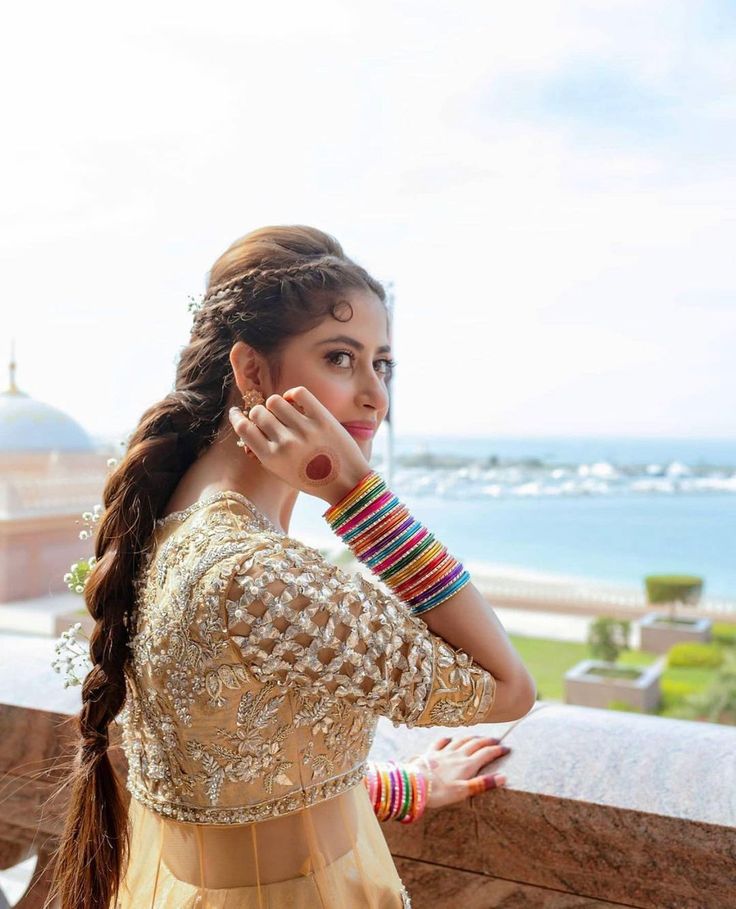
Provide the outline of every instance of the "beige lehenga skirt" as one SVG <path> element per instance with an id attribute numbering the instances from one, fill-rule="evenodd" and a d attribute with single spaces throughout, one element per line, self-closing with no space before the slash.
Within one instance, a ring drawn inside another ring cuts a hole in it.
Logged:
<path id="1" fill-rule="evenodd" d="M 185 823 L 161 816 L 132 797 L 129 808 L 130 855 L 123 874 L 122 885 L 110 909 L 258 909 L 405 909 L 411 905 L 372 807 L 363 780 L 349 790 L 317 804 L 277 818 L 241 825 L 217 825 Z"/>

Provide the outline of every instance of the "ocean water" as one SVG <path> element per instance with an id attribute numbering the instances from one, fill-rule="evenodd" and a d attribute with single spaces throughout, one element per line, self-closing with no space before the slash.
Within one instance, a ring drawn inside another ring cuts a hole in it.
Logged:
<path id="1" fill-rule="evenodd" d="M 405 504 L 458 558 L 494 567 L 579 577 L 643 589 L 643 576 L 656 573 L 692 573 L 704 578 L 703 596 L 736 598 L 736 439 L 475 438 L 395 435 L 391 460 L 387 458 L 388 434 L 382 429 L 374 444 L 371 465 L 384 476 Z M 329 544 L 338 541 L 321 516 L 326 507 L 322 500 L 301 495 L 295 507 L 289 532 Z"/>

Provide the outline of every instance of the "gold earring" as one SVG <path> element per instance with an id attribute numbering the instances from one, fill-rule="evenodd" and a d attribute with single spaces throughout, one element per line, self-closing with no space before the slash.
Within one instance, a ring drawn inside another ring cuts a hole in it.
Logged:
<path id="1" fill-rule="evenodd" d="M 257 404 L 265 403 L 265 399 L 261 393 L 255 388 L 249 388 L 243 396 L 243 410 L 247 416 L 251 408 Z M 250 450 L 247 447 L 242 439 L 238 438 L 236 444 L 237 446 L 245 449 L 246 454 L 251 454 Z"/>
<path id="2" fill-rule="evenodd" d="M 246 413 L 257 404 L 261 404 L 265 402 L 265 399 L 261 392 L 254 388 L 249 388 L 243 396 L 243 409 Z"/>

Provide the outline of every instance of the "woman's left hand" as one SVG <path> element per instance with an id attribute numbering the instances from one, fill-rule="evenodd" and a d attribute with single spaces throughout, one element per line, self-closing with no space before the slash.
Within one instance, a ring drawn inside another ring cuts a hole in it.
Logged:
<path id="1" fill-rule="evenodd" d="M 497 738 L 475 735 L 464 735 L 457 738 L 446 736 L 434 741 L 429 749 L 421 754 L 413 756 L 404 762 L 415 765 L 427 773 L 426 761 L 430 764 L 432 784 L 427 807 L 435 808 L 461 801 L 481 791 L 505 785 L 506 777 L 499 773 L 489 773 L 478 775 L 479 770 L 490 762 L 510 752 L 511 748 L 500 744 Z"/>

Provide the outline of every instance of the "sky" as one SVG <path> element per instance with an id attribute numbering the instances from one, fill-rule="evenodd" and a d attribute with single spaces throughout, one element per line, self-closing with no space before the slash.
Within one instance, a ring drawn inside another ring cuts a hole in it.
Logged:
<path id="1" fill-rule="evenodd" d="M 71 414 L 93 435 L 126 438 L 147 408 L 172 388 L 177 357 L 189 338 L 188 298 L 203 293 L 208 269 L 229 244 L 252 229 L 271 224 L 311 224 L 338 237 L 346 253 L 394 288 L 392 418 L 395 432 L 495 436 L 656 436 L 736 438 L 736 326 L 736 5 L 725 2 L 539 0 L 535 2 L 359 2 L 132 2 L 114 7 L 97 3 L 15 5 L 1 14 L 0 49 L 2 140 L 0 147 L 0 266 L 2 278 L 2 350 L 7 361 L 14 338 L 20 389 Z"/>

